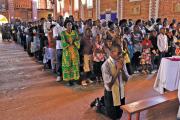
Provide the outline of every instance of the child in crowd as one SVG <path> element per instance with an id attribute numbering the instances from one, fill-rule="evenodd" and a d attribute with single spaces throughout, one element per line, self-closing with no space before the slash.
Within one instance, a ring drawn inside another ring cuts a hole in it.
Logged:
<path id="1" fill-rule="evenodd" d="M 84 35 L 82 39 L 83 51 L 83 60 L 84 62 L 83 66 L 84 74 L 84 80 L 80 83 L 84 86 L 88 85 L 86 84 L 88 83 L 92 83 L 91 79 L 90 81 L 91 76 L 91 72 L 92 68 L 91 70 L 92 66 L 91 68 L 92 64 L 92 54 L 93 44 L 92 33 L 90 28 L 86 28 Z"/>
<path id="2" fill-rule="evenodd" d="M 49 48 L 48 47 L 48 43 L 46 40 L 44 44 L 45 44 L 45 45 L 43 49 L 43 58 L 44 70 L 46 70 L 47 68 L 51 68 L 50 67 L 49 63 L 51 58 L 50 57 Z"/>
<path id="3" fill-rule="evenodd" d="M 102 65 L 105 60 L 104 45 L 104 44 L 101 38 L 100 34 L 97 34 L 95 44 L 94 42 L 93 51 L 93 67 L 94 73 L 96 77 L 96 81 L 100 81 L 98 82 L 102 81 L 102 77 L 101 68 Z"/>
<path id="4" fill-rule="evenodd" d="M 132 76 L 132 72 L 131 61 L 129 55 L 129 53 L 126 41 L 123 41 L 123 48 L 122 49 L 124 58 L 126 65 L 127 70 L 130 76 L 131 74 Z"/>
<path id="5" fill-rule="evenodd" d="M 113 44 L 112 40 L 108 39 L 107 38 L 104 49 L 105 53 L 105 58 L 108 59 L 110 55 L 110 50 L 112 46 L 112 42 Z"/>
<path id="6" fill-rule="evenodd" d="M 144 38 L 144 39 L 141 44 L 142 44 L 143 51 L 141 55 L 141 59 L 140 63 L 142 66 L 142 73 L 147 74 L 145 73 L 149 73 L 149 68 L 151 65 L 151 50 L 152 44 L 150 40 L 149 41 L 149 36 L 146 34 Z"/>

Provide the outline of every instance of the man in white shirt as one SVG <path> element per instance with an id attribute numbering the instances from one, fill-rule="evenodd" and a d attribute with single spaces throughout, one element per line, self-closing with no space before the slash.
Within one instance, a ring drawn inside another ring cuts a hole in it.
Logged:
<path id="1" fill-rule="evenodd" d="M 56 59 L 57 65 L 56 63 L 57 78 L 56 80 L 57 82 L 63 80 L 61 78 L 62 72 L 61 68 L 62 60 L 62 52 L 61 37 L 61 32 L 65 30 L 66 29 L 62 26 L 59 25 L 62 25 L 60 22 L 63 22 L 61 21 L 60 20 L 59 24 L 57 23 L 55 23 L 54 22 L 55 26 L 53 29 L 53 39 L 56 40 Z"/>
<path id="2" fill-rule="evenodd" d="M 165 57 L 166 52 L 167 54 L 168 48 L 168 40 L 166 35 L 165 34 L 165 28 L 161 28 L 160 31 L 160 33 L 157 38 L 157 45 L 160 52 L 160 62 L 162 58 Z"/>
<path id="3" fill-rule="evenodd" d="M 126 66 L 124 63 L 124 60 L 120 57 L 122 53 L 121 48 L 119 45 L 113 44 L 112 48 L 111 49 L 110 57 L 106 60 L 102 66 L 102 73 L 104 84 L 105 89 L 104 96 L 105 109 L 106 109 L 107 116 L 114 120 L 121 118 L 123 112 L 120 108 L 120 106 L 125 104 L 125 84 L 129 78 L 130 77 L 127 71 Z"/>

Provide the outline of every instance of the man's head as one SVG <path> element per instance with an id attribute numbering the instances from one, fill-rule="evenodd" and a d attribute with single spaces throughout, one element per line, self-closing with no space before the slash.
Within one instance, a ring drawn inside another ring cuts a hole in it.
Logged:
<path id="1" fill-rule="evenodd" d="M 108 22 L 108 26 L 112 31 L 114 28 L 114 22 L 110 21 Z"/>
<path id="2" fill-rule="evenodd" d="M 86 28 L 85 32 L 85 36 L 90 37 L 92 36 L 92 32 L 90 28 Z"/>
<path id="3" fill-rule="evenodd" d="M 48 14 L 48 18 L 47 18 L 49 22 L 52 22 L 52 15 L 50 14 Z"/>
<path id="4" fill-rule="evenodd" d="M 160 33 L 165 34 L 165 28 L 161 28 L 160 31 Z"/>
<path id="5" fill-rule="evenodd" d="M 62 27 L 64 23 L 64 19 L 63 16 L 60 15 L 58 19 L 58 22 Z"/>
<path id="6" fill-rule="evenodd" d="M 121 59 L 122 54 L 122 50 L 120 45 L 115 43 L 113 43 L 111 49 L 111 54 L 110 54 L 113 59 L 118 60 L 120 57 Z"/>

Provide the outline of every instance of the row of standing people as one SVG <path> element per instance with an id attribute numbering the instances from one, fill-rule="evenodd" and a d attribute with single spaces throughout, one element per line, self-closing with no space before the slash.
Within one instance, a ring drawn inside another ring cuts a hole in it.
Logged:
<path id="1" fill-rule="evenodd" d="M 98 20 L 93 22 L 90 20 L 75 22 L 72 16 L 71 16 L 64 21 L 62 15 L 57 21 L 53 21 L 51 16 L 48 16 L 48 19 L 46 21 L 44 18 L 37 22 L 24 25 L 22 24 L 17 27 L 19 27 L 18 32 L 20 32 L 19 36 L 21 36 L 16 38 L 21 38 L 22 43 L 30 56 L 34 55 L 38 60 L 43 61 L 46 66 L 49 62 L 53 72 L 57 72 L 57 81 L 64 80 L 69 82 L 70 86 L 80 79 L 80 73 L 83 72 L 83 79 L 82 84 L 86 85 L 93 82 L 92 80 L 97 81 L 102 81 L 102 76 L 101 67 L 104 62 L 109 56 L 112 44 L 115 43 L 119 44 L 121 46 L 127 69 L 129 74 L 132 74 L 140 71 L 144 73 L 149 73 L 158 68 L 160 63 L 161 58 L 165 56 L 169 57 L 175 55 L 179 55 L 179 44 L 180 34 L 179 27 L 180 29 L 180 24 L 173 20 L 173 21 L 169 26 L 166 18 L 164 20 L 162 25 L 160 20 L 158 20 L 154 24 L 152 20 L 145 23 L 138 19 L 134 24 L 132 21 L 127 22 L 122 20 L 119 24 L 110 21 L 108 22 L 104 20 Z"/>

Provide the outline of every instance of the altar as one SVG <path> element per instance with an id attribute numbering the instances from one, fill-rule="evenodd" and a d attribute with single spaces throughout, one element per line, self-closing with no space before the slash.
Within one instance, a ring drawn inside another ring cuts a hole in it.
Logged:
<path id="1" fill-rule="evenodd" d="M 169 58 L 162 58 L 161 62 L 157 75 L 154 86 L 154 89 L 161 94 L 163 94 L 165 89 L 166 90 L 171 91 L 178 90 L 178 98 L 180 102 L 180 83 L 179 85 L 180 77 L 180 58 L 178 57 L 171 57 Z M 177 119 L 180 120 L 180 107 L 179 105 L 179 110 L 177 114 Z"/>
<path id="2" fill-rule="evenodd" d="M 178 89 L 179 85 L 180 77 L 180 58 L 178 57 L 171 57 L 167 58 L 162 58 L 161 62 L 157 75 L 154 86 L 154 89 L 161 94 L 163 94 L 165 89 L 169 91 L 173 91 Z"/>

